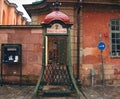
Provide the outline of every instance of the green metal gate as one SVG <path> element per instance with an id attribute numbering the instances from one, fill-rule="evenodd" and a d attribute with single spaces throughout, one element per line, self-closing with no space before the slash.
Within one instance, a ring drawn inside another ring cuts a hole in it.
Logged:
<path id="1" fill-rule="evenodd" d="M 62 37 L 58 36 L 48 36 L 46 42 L 46 46 L 47 44 L 46 49 L 47 47 L 46 52 L 45 50 L 47 56 L 46 59 L 48 62 L 46 64 L 45 68 L 41 82 L 41 87 L 43 92 L 44 90 L 44 93 L 49 93 L 47 92 L 52 93 L 63 93 L 63 94 L 67 93 L 67 94 L 71 92 L 73 90 L 69 90 L 72 89 L 72 85 L 68 69 L 67 62 L 67 37 L 65 36 Z M 43 86 L 47 86 L 48 87 L 43 87 Z M 55 90 L 53 89 L 57 89 L 57 91 Z"/>

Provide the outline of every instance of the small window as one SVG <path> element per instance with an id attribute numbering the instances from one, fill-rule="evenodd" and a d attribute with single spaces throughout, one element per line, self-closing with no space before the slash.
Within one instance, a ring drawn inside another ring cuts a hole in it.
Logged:
<path id="1" fill-rule="evenodd" d="M 111 32 L 111 56 L 114 57 L 120 57 L 120 19 L 115 19 L 111 20 L 110 26 Z"/>

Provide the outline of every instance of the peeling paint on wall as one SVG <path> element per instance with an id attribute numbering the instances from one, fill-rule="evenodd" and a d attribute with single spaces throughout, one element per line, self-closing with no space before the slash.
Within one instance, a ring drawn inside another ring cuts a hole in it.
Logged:
<path id="1" fill-rule="evenodd" d="M 83 49 L 83 55 L 86 56 L 90 55 L 94 56 L 98 56 L 100 53 L 100 52 L 97 47 L 85 47 L 87 48 Z"/>

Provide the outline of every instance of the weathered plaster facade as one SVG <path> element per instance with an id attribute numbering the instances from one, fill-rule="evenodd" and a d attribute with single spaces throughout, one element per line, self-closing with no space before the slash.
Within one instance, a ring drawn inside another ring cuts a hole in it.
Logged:
<path id="1" fill-rule="evenodd" d="M 90 70 L 93 69 L 95 70 L 95 83 L 101 82 L 100 81 L 101 78 L 102 80 L 102 72 L 101 68 L 102 66 L 101 61 L 102 63 L 101 56 L 101 52 L 97 47 L 97 45 L 100 40 L 100 33 L 102 33 L 102 39 L 106 44 L 106 48 L 103 52 L 104 56 L 104 74 L 106 82 L 106 83 L 110 84 L 114 84 L 119 83 L 120 79 L 119 70 L 120 67 L 119 58 L 111 58 L 110 53 L 110 23 L 111 19 L 120 18 L 120 14 L 119 7 L 114 5 L 107 5 L 107 7 L 106 9 L 106 5 L 90 5 L 92 4 L 83 6 L 82 11 L 82 36 L 83 34 L 82 41 L 82 46 L 83 50 L 82 59 L 82 69 L 83 71 L 81 73 L 82 76 L 80 76 L 84 79 L 83 82 L 84 83 L 89 84 L 90 76 Z"/>

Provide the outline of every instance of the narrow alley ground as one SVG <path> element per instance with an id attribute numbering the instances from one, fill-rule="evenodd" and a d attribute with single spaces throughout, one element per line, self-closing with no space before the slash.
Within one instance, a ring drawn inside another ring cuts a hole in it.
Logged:
<path id="1" fill-rule="evenodd" d="M 52 97 L 48 96 L 50 97 L 41 96 L 33 97 L 33 91 L 35 87 L 36 86 L 24 86 L 8 85 L 4 85 L 0 87 L 0 99 L 76 99 L 76 97 L 74 96 L 66 97 L 68 96 L 64 97 Z M 82 90 L 84 94 L 80 96 L 82 97 L 79 99 L 120 99 L 120 86 L 97 86 L 93 87 L 83 87 Z M 86 97 L 83 96 L 85 95 Z"/>

